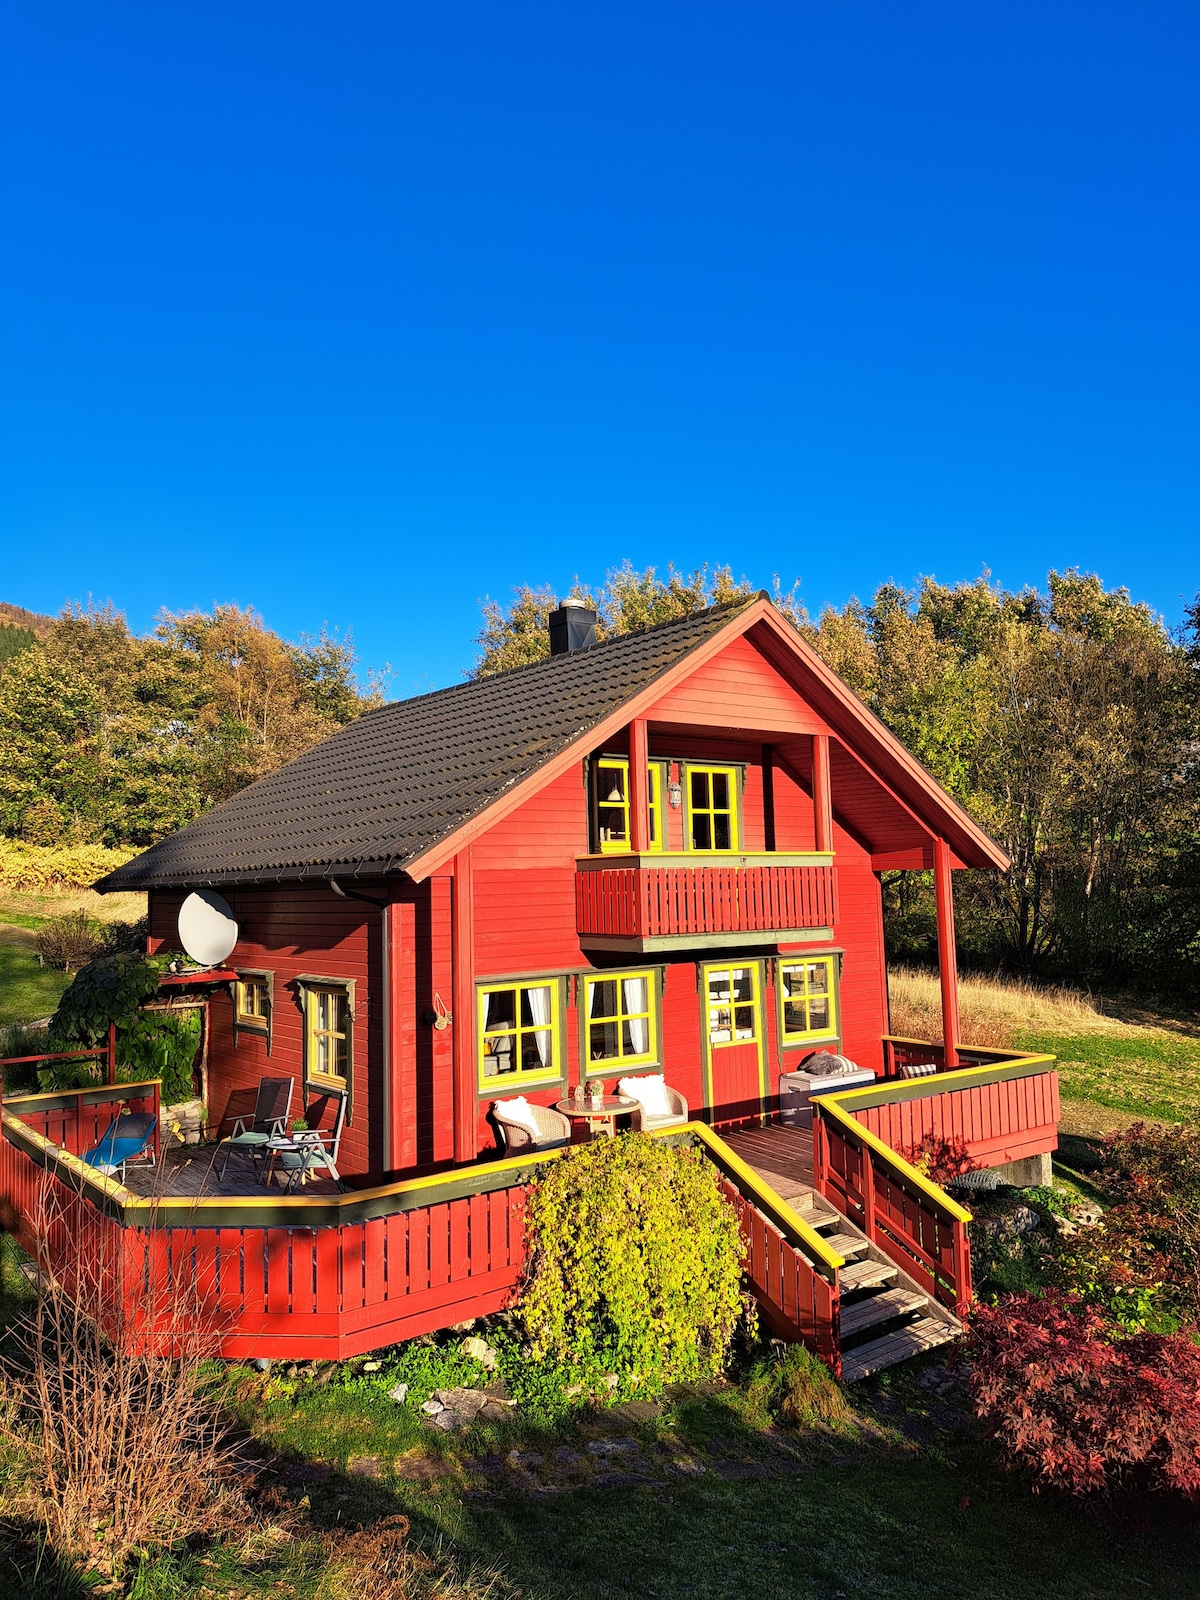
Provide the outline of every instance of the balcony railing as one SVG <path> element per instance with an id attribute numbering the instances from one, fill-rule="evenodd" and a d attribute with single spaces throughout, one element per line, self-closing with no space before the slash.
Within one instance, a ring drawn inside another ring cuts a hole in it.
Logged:
<path id="1" fill-rule="evenodd" d="M 770 857 L 748 864 L 658 865 L 650 865 L 643 856 L 637 865 L 583 865 L 576 875 L 577 927 L 582 941 L 601 947 L 664 948 L 689 940 L 728 935 L 765 942 L 793 933 L 801 937 L 813 930 L 832 930 L 836 919 L 834 868 L 826 860 L 816 864 L 766 864 Z"/>

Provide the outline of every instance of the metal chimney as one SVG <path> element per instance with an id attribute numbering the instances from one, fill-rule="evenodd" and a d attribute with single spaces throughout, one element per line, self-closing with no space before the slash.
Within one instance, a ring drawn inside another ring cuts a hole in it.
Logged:
<path id="1" fill-rule="evenodd" d="M 555 612 L 550 613 L 548 620 L 551 656 L 556 656 L 587 648 L 596 642 L 597 614 L 586 601 L 577 599 L 564 599 Z"/>

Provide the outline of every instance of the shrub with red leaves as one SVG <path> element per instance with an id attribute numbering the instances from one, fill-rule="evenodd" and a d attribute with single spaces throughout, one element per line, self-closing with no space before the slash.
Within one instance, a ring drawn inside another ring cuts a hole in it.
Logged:
<path id="1" fill-rule="evenodd" d="M 937 1183 L 944 1183 L 975 1169 L 976 1164 L 963 1137 L 955 1135 L 947 1137 L 929 1132 L 915 1146 L 902 1148 L 900 1152 L 909 1163 Z"/>
<path id="2" fill-rule="evenodd" d="M 1200 1497 L 1200 1350 L 1186 1335 L 1141 1333 L 1122 1337 L 1096 1310 L 1053 1290 L 1043 1298 L 1026 1294 L 1007 1297 L 997 1306 L 976 1305 L 971 1316 L 970 1333 L 976 1413 L 1001 1446 L 1007 1461 L 1033 1475 L 1035 1487 L 1050 1485 L 1079 1495 L 1123 1485 Z"/>

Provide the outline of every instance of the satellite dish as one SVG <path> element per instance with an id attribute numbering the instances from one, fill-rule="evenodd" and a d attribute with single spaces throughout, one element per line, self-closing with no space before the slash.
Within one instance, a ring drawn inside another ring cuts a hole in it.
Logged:
<path id="1" fill-rule="evenodd" d="M 214 967 L 227 959 L 237 942 L 239 930 L 230 906 L 220 894 L 205 890 L 190 893 L 180 909 L 177 926 L 180 940 L 186 953 L 202 967 Z"/>

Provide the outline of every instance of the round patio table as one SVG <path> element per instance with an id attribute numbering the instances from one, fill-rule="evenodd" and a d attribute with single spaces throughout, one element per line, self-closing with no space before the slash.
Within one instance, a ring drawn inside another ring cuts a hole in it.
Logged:
<path id="1" fill-rule="evenodd" d="M 598 1107 L 588 1100 L 578 1104 L 572 1097 L 556 1103 L 555 1109 L 568 1117 L 573 1123 L 582 1122 L 588 1124 L 589 1137 L 614 1137 L 616 1116 L 632 1111 L 637 1103 L 633 1098 L 621 1096 L 606 1096 Z"/>

